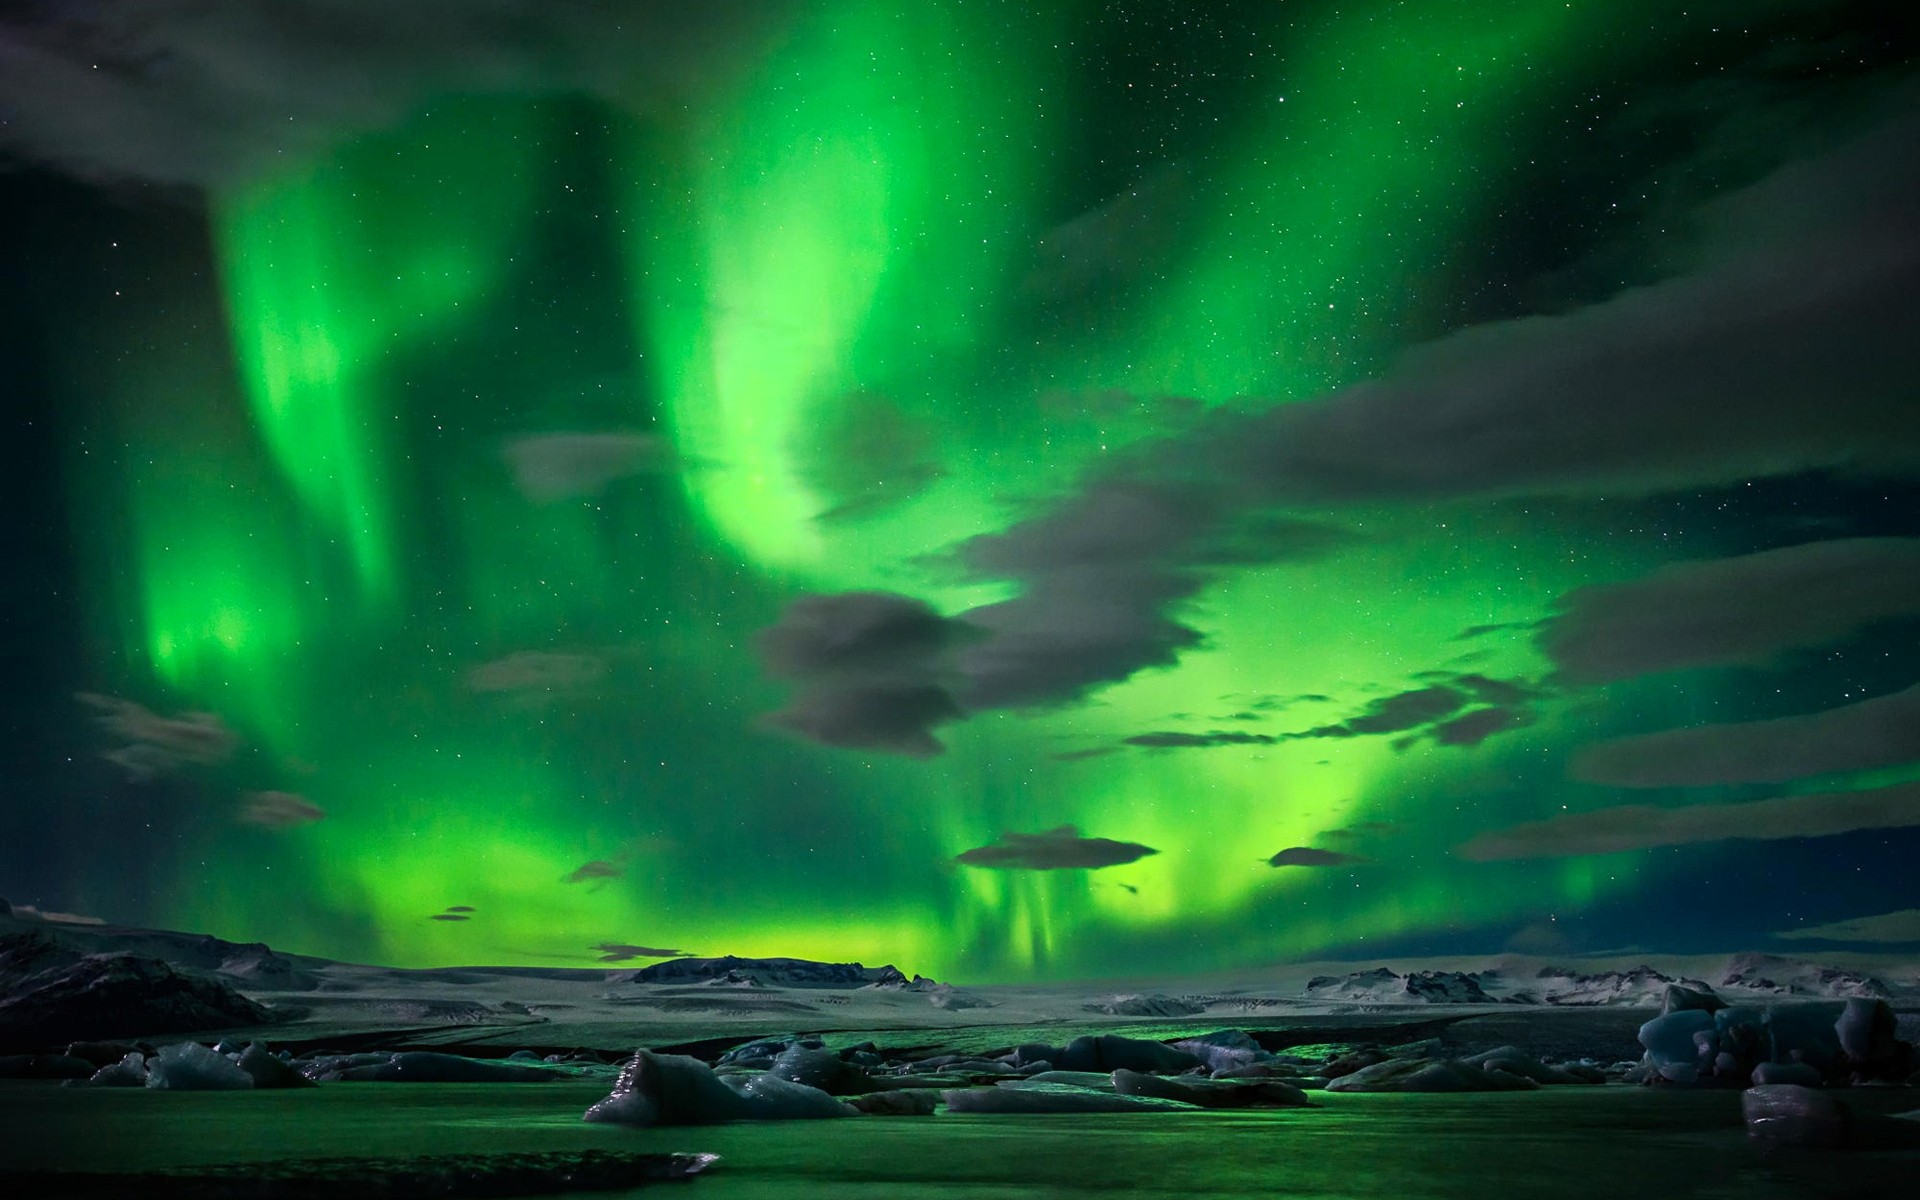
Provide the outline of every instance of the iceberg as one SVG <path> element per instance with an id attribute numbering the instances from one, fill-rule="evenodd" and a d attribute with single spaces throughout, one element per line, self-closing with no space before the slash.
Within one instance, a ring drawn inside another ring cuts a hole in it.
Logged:
<path id="1" fill-rule="evenodd" d="M 770 1072 L 747 1077 L 722 1080 L 723 1084 L 732 1088 L 747 1103 L 741 1117 L 752 1120 L 785 1120 L 834 1118 L 858 1115 L 858 1110 L 835 1098 L 819 1088 L 791 1081 Z"/>
<path id="2" fill-rule="evenodd" d="M 610 1095 L 585 1111 L 584 1121 L 638 1126 L 711 1124 L 737 1119 L 745 1115 L 747 1101 L 722 1081 L 703 1061 L 689 1056 L 658 1054 L 642 1048 L 623 1067 Z"/>
<path id="3" fill-rule="evenodd" d="M 250 1089 L 254 1087 L 254 1078 L 224 1056 L 196 1042 L 183 1042 L 162 1048 L 149 1062 L 145 1087 L 166 1090 L 227 1090 Z"/>

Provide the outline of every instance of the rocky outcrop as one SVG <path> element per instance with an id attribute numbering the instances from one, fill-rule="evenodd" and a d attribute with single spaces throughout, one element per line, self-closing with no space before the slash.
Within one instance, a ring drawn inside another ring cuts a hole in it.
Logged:
<path id="1" fill-rule="evenodd" d="M 126 954 L 85 955 L 37 931 L 0 938 L 0 1036 L 0 1045 L 15 1048 L 50 1046 L 82 1039 L 159 1035 L 259 1025 L 273 1020 L 273 1012 L 241 995 L 225 983 L 178 970 L 163 961 Z"/>
<path id="2" fill-rule="evenodd" d="M 1493 1004 L 1499 1001 L 1485 991 L 1479 974 L 1447 971 L 1418 971 L 1403 975 L 1383 967 L 1342 976 L 1321 976 L 1310 979 L 1303 993 L 1310 1000 L 1358 1003 L 1430 1003 Z"/>
<path id="3" fill-rule="evenodd" d="M 868 968 L 858 963 L 827 963 L 791 958 L 747 958 L 727 956 L 711 958 L 690 957 L 665 960 L 632 972 L 613 981 L 622 983 L 695 985 L 713 982 L 736 986 L 741 984 L 788 988 L 910 987 L 919 979 L 911 981 L 893 965 Z"/>

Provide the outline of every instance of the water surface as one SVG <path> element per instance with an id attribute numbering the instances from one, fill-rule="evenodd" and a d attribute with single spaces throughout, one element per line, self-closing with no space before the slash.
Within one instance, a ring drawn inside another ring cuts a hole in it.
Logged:
<path id="1" fill-rule="evenodd" d="M 716 1151 L 725 1161 L 685 1193 L 706 1200 L 816 1197 L 927 1198 L 1127 1196 L 1193 1200 L 1278 1196 L 1341 1200 L 1486 1200 L 1490 1197 L 1667 1198 L 1912 1200 L 1920 1175 L 1920 1152 L 1761 1155 L 1742 1133 L 1737 1092 L 1680 1093 L 1621 1087 L 1462 1095 L 1325 1095 L 1313 1110 L 1022 1117 L 968 1115 L 637 1130 L 586 1125 L 578 1114 L 605 1091 L 603 1085 L 333 1085 L 307 1091 L 214 1093 L 79 1090 L 20 1083 L 0 1085 L 0 1120 L 6 1164 L 24 1169 L 125 1170 L 288 1158 L 614 1149 Z M 1920 1093 L 1892 1089 L 1851 1093 L 1847 1101 L 1866 1111 L 1895 1112 L 1920 1107 Z"/>

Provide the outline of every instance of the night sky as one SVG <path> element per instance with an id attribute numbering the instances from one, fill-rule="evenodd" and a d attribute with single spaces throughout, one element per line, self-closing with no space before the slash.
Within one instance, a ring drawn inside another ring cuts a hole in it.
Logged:
<path id="1" fill-rule="evenodd" d="M 1182 3 L 832 0 L 687 5 L 566 0 L 156 0 L 135 4 L 29 0 L 0 10 L 0 892 L 16 905 L 398 965 L 634 961 L 685 951 L 864 960 L 971 982 L 1247 968 L 1285 959 L 1452 953 L 1912 949 L 1920 940 L 1920 42 L 1896 5 L 1776 0 L 1418 0 Z"/>

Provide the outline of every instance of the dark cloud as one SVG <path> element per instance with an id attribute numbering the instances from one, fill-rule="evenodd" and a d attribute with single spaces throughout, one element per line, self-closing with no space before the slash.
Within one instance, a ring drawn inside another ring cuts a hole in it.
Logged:
<path id="1" fill-rule="evenodd" d="M 964 714 L 954 695 L 954 650 L 975 632 L 966 623 L 943 617 L 921 601 L 891 593 L 856 592 L 802 597 L 787 606 L 777 623 L 758 634 L 757 650 L 766 672 L 797 687 L 787 706 L 765 718 L 768 725 L 829 746 L 880 750 L 917 757 L 933 756 L 943 749 L 931 730 Z"/>
<path id="2" fill-rule="evenodd" d="M 1367 864 L 1372 860 L 1359 856 L 1335 851 L 1305 847 L 1291 847 L 1275 853 L 1267 861 L 1271 867 L 1336 867 Z"/>
<path id="3" fill-rule="evenodd" d="M 621 943 L 604 942 L 589 948 L 599 954 L 598 961 L 605 963 L 620 963 L 644 958 L 651 959 L 690 957 L 690 952 L 674 949 L 647 947 Z"/>
<path id="4" fill-rule="evenodd" d="M 1437 724 L 1426 731 L 1426 736 L 1437 744 L 1458 747 L 1470 747 L 1478 745 L 1490 736 L 1531 724 L 1535 719 L 1531 710 L 1519 707 L 1489 707 L 1473 710 Z"/>
<path id="5" fill-rule="evenodd" d="M 1879 943 L 1920 943 L 1920 909 L 1906 909 L 1873 916 L 1853 918 L 1822 925 L 1810 926 L 1774 933 L 1774 937 L 1787 940 L 1820 940 Z"/>
<path id="6" fill-rule="evenodd" d="M 1443 681 L 1376 699 L 1347 720 L 1280 735 L 1233 731 L 1198 733 L 1159 731 L 1125 737 L 1124 744 L 1150 748 L 1203 748 L 1237 745 L 1271 745 L 1292 740 L 1411 734 L 1394 742 L 1398 749 L 1426 737 L 1443 746 L 1474 747 L 1492 735 L 1532 723 L 1534 717 L 1526 702 L 1543 694 L 1525 682 L 1495 679 L 1483 675 L 1430 672 L 1421 678 Z M 1486 707 L 1461 711 L 1477 701 Z"/>
<path id="7" fill-rule="evenodd" d="M 1920 539 L 1872 538 L 1822 541 L 1729 558 L 1673 564 L 1637 580 L 1579 588 L 1560 599 L 1560 612 L 1543 623 L 1536 637 L 1541 648 L 1570 683 L 1598 683 L 1667 670 L 1727 664 L 1766 664 L 1789 649 L 1817 646 L 1839 640 L 1876 621 L 1920 614 Z"/>
<path id="8" fill-rule="evenodd" d="M 788 7 L 777 0 L 714 0 L 695 6 L 654 3 L 611 5 L 595 0 L 326 0 L 144 0 L 137 4 L 13 4 L 0 13 L 0 152 L 38 159 L 88 177 L 204 186 L 230 184 L 298 164 L 356 133 L 393 126 L 445 95 L 540 94 L 592 96 L 629 113 L 673 113 L 698 96 L 725 88 L 733 66 L 751 62 L 763 31 Z"/>
<path id="9" fill-rule="evenodd" d="M 1524 318 L 1471 328 L 1412 351 L 1389 374 L 1319 401 L 1281 406 L 1252 418 L 1223 417 L 1193 448 L 1254 484 L 1271 499 L 1311 504 L 1640 494 L 1825 468 L 1908 469 L 1920 462 L 1920 413 L 1908 391 L 1920 358 L 1912 332 L 1920 307 L 1920 221 L 1910 200 L 1920 180 L 1920 163 L 1907 151 L 1920 135 L 1911 94 L 1900 95 L 1893 120 L 1831 152 L 1794 163 L 1705 207 L 1693 224 L 1702 230 L 1688 271 L 1564 315 Z"/>
<path id="10" fill-rule="evenodd" d="M 1329 830 L 1320 835 L 1323 840 L 1355 840 L 1371 836 L 1385 835 L 1397 831 L 1399 827 L 1396 823 L 1369 819 L 1350 827 Z"/>
<path id="11" fill-rule="evenodd" d="M 579 883 L 594 880 L 621 877 L 625 872 L 625 868 L 611 861 L 601 860 L 592 860 L 583 864 L 567 875 L 564 881 L 568 883 Z"/>
<path id="12" fill-rule="evenodd" d="M 876 684 L 867 686 L 828 686 L 811 688 L 795 696 L 784 708 L 765 718 L 765 724 L 824 745 L 852 749 L 868 749 L 921 758 L 938 755 L 945 747 L 930 731 L 965 715 L 946 689 L 938 686 L 897 687 Z"/>
<path id="13" fill-rule="evenodd" d="M 1478 701 L 1484 704 L 1499 706 L 1516 706 L 1541 697 L 1547 693 L 1523 680 L 1496 679 L 1475 672 L 1441 677 L 1450 685 L 1467 691 Z"/>
<path id="14" fill-rule="evenodd" d="M 1457 856 L 1474 861 L 1565 857 L 1739 839 L 1768 840 L 1829 836 L 1858 830 L 1920 826 L 1920 784 L 1910 783 L 1862 791 L 1785 796 L 1744 803 L 1667 808 L 1633 805 L 1566 815 L 1483 833 L 1455 849 Z"/>
<path id="15" fill-rule="evenodd" d="M 1112 754 L 1118 752 L 1118 747 L 1103 746 L 1056 753 L 1050 756 L 1053 760 L 1065 762 L 1079 761 Z"/>
<path id="16" fill-rule="evenodd" d="M 670 442 L 656 436 L 628 432 L 561 432 L 517 437 L 504 442 L 500 451 L 522 496 L 533 502 L 543 504 L 598 495 L 616 481 L 642 474 L 678 469 L 679 464 Z"/>
<path id="17" fill-rule="evenodd" d="M 1062 703 L 1153 665 L 1170 665 L 1201 638 L 1167 611 L 1203 586 L 1206 569 L 1257 540 L 1267 560 L 1317 558 L 1345 536 L 1320 523 L 1250 514 L 1246 522 L 1219 522 L 1216 497 L 1205 487 L 1117 484 L 1092 488 L 1057 514 L 964 542 L 953 559 L 971 578 L 1019 580 L 1021 595 L 946 619 L 908 598 L 871 593 L 808 597 L 796 602 L 763 637 L 762 654 L 770 674 L 818 682 L 815 696 L 802 696 L 773 722 L 822 742 L 922 755 L 939 751 L 930 727 L 978 710 Z"/>
<path id="18" fill-rule="evenodd" d="M 1622 787 L 1681 787 L 1780 782 L 1816 775 L 1892 766 L 1920 760 L 1920 686 L 1819 712 L 1761 721 L 1693 727 L 1613 740 L 1584 748 L 1573 757 L 1569 773 L 1578 780 Z"/>
<path id="19" fill-rule="evenodd" d="M 1533 622 L 1501 622 L 1469 626 L 1456 634 L 1452 640 L 1457 641 L 1467 641 L 1474 640 L 1498 633 L 1516 629 L 1524 629 L 1532 626 Z"/>
<path id="20" fill-rule="evenodd" d="M 1200 634 L 1167 614 L 1170 608 L 1197 593 L 1204 580 L 1182 556 L 1214 524 L 1218 499 L 1205 488 L 1110 483 L 1095 485 L 1051 513 L 961 544 L 955 557 L 976 577 L 1017 580 L 1024 590 L 1012 599 L 972 610 L 964 617 L 987 633 L 962 655 L 963 703 L 969 710 L 1060 703 L 1149 667 L 1172 665 L 1182 651 L 1200 644 Z"/>
<path id="21" fill-rule="evenodd" d="M 1920 182 L 1920 108 L 1902 91 L 1895 119 L 1825 154 L 1792 163 L 1705 206 L 1689 224 L 1700 232 L 1681 272 L 1568 313 L 1497 322 L 1457 332 L 1413 351 L 1382 376 L 1313 401 L 1279 405 L 1258 413 L 1223 408 L 1179 436 L 1137 447 L 1057 504 L 1001 532 L 962 544 L 958 557 L 977 574 L 1021 583 L 1018 597 L 964 614 L 986 634 L 962 654 L 961 710 L 1066 702 L 1142 670 L 1171 665 L 1203 639 L 1175 613 L 1204 583 L 1207 564 L 1256 560 L 1222 549 L 1249 518 L 1279 510 L 1535 496 L 1629 496 L 1814 470 L 1887 471 L 1920 466 L 1920 406 L 1911 402 L 1911 380 L 1920 374 L 1920 217 L 1911 201 Z M 1415 713 L 1387 709 L 1307 733 L 1325 738 L 1413 729 Z M 1296 522 L 1299 539 L 1271 539 L 1264 562 L 1325 552 L 1338 538 L 1323 525 Z M 1448 716 L 1446 688 L 1402 703 L 1434 722 Z"/>
<path id="22" fill-rule="evenodd" d="M 1421 727 L 1450 716 L 1468 703 L 1467 695 L 1453 687 L 1435 685 L 1399 693 L 1372 701 L 1358 714 L 1339 723 L 1324 725 L 1289 735 L 1298 738 L 1349 738 L 1357 736 L 1403 732 Z"/>
<path id="23" fill-rule="evenodd" d="M 1152 748 L 1198 748 L 1233 745 L 1272 745 L 1283 739 L 1275 736 L 1237 731 L 1218 731 L 1205 734 L 1193 734 L 1177 732 L 1156 732 L 1131 736 L 1123 739 L 1124 744 Z"/>
<path id="24" fill-rule="evenodd" d="M 1076 826 L 1064 825 L 1038 834 L 1004 832 L 994 843 L 963 852 L 953 860 L 962 865 L 986 868 L 1032 870 L 1075 869 L 1096 869 L 1130 863 L 1159 852 L 1145 845 L 1102 838 L 1081 837 Z"/>
<path id="25" fill-rule="evenodd" d="M 491 694 L 500 693 L 536 697 L 543 694 L 557 695 L 574 692 L 604 680 L 610 671 L 607 660 L 594 654 L 524 651 L 478 665 L 467 672 L 466 683 L 472 691 Z"/>
<path id="26" fill-rule="evenodd" d="M 259 791 L 245 794 L 238 818 L 241 822 L 265 828 L 278 830 L 295 828 L 325 819 L 327 815 L 326 811 L 303 796 L 283 791 Z"/>

